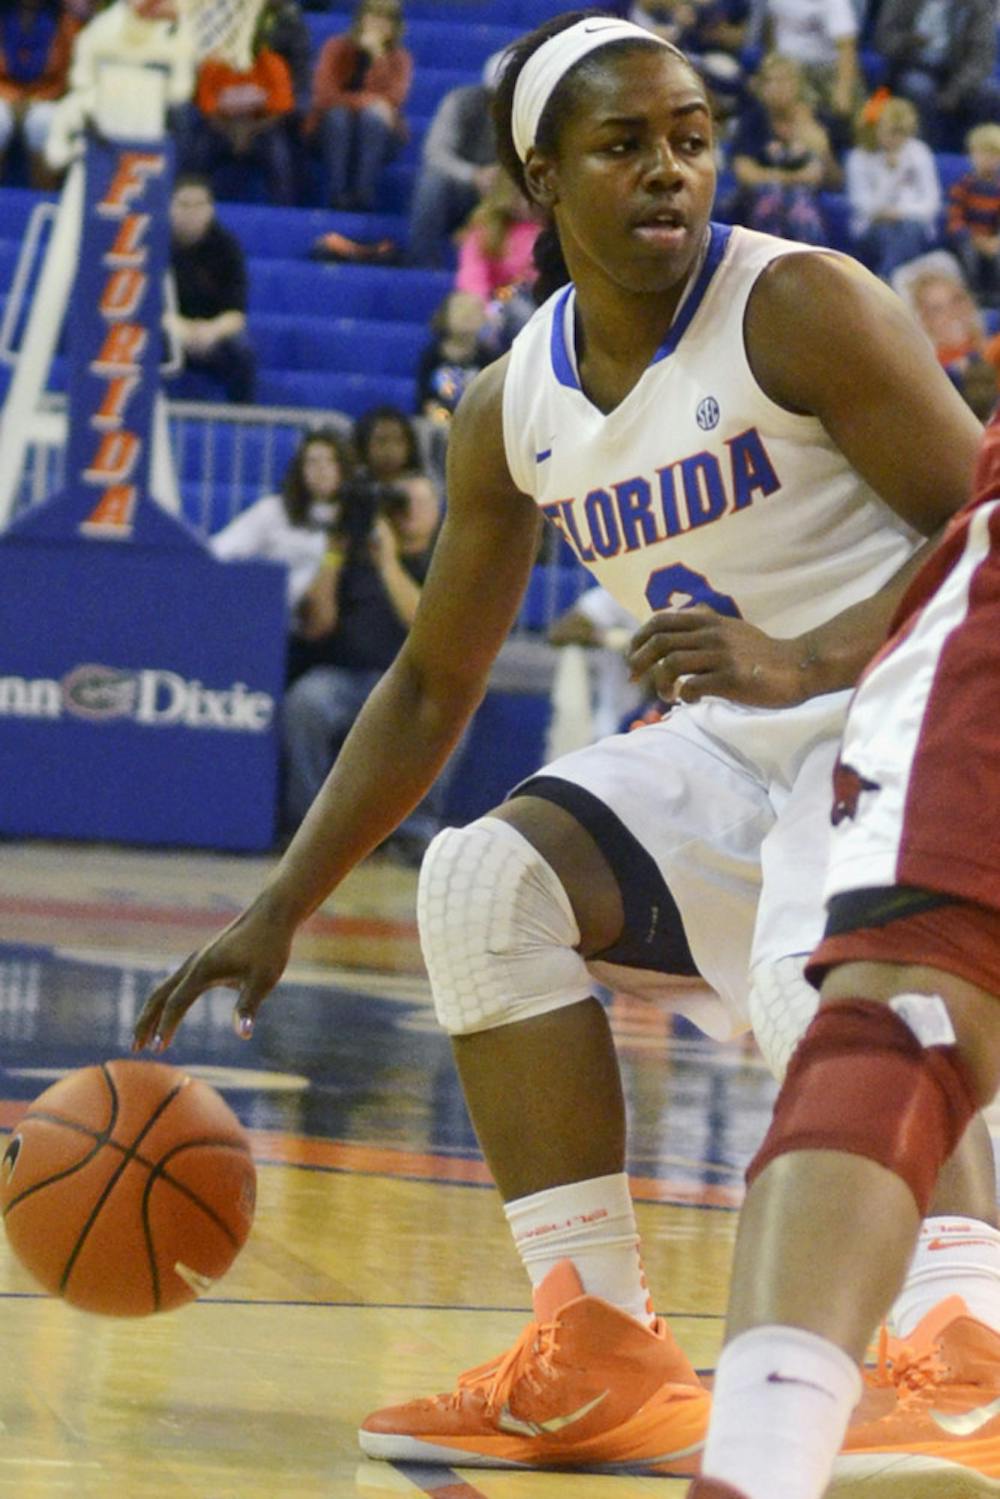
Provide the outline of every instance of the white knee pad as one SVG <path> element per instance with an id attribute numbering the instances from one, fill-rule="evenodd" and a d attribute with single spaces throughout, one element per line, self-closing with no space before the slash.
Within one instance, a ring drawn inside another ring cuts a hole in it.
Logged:
<path id="1" fill-rule="evenodd" d="M 754 1034 L 768 1067 L 779 1082 L 783 1079 L 792 1052 L 818 1009 L 819 995 L 804 977 L 805 955 L 796 955 L 761 964 L 752 971 L 748 999 L 748 1010 Z"/>
<path id="2" fill-rule="evenodd" d="M 420 939 L 440 1025 L 453 1036 L 515 1023 L 586 999 L 594 990 L 583 958 L 574 950 L 580 934 L 568 897 L 552 868 L 518 831 L 499 818 L 485 817 L 465 827 L 445 829 L 431 842 L 421 865 L 417 902 Z"/>

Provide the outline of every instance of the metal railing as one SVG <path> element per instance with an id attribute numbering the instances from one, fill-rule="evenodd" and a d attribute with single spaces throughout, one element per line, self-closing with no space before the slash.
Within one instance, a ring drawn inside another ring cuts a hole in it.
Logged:
<path id="1" fill-rule="evenodd" d="M 171 454 L 181 498 L 181 514 L 203 539 L 231 519 L 256 498 L 277 491 L 295 447 L 306 432 L 331 427 L 348 435 L 352 424 L 345 414 L 309 408 L 286 408 L 185 401 L 166 402 Z M 65 480 L 66 400 L 62 394 L 47 393 L 42 400 L 37 434 L 29 441 L 13 513 L 42 502 L 62 486 Z M 228 501 L 220 511 L 220 494 Z"/>
<path id="2" fill-rule="evenodd" d="M 182 516 L 200 537 L 207 538 L 261 496 L 278 491 L 289 462 L 304 433 L 330 427 L 348 435 L 353 422 L 343 413 L 310 408 L 284 408 L 187 401 L 166 402 L 171 457 Z M 26 451 L 14 512 L 39 503 L 58 490 L 65 480 L 65 397 L 48 393 L 43 399 Z M 552 566 L 543 568 L 534 582 L 530 632 L 521 624 L 514 633 L 536 635 L 592 583 L 584 568 L 575 569 L 568 585 L 565 567 Z M 415 423 L 424 454 L 430 455 L 441 428 L 418 418 Z"/>

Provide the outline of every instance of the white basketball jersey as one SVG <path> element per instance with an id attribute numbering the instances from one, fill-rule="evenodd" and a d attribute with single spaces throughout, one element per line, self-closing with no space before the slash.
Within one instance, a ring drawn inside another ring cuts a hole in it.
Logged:
<path id="1" fill-rule="evenodd" d="M 778 256 L 803 251 L 803 246 L 741 228 L 712 225 L 707 253 L 660 349 L 627 397 L 607 415 L 594 406 L 580 388 L 574 349 L 575 288 L 564 287 L 539 308 L 513 344 L 504 388 L 503 421 L 507 459 L 515 484 L 535 500 L 597 580 L 631 613 L 643 619 L 653 610 L 701 603 L 746 619 L 777 638 L 803 633 L 880 589 L 923 540 L 860 479 L 816 418 L 789 413 L 767 397 L 750 371 L 742 328 L 748 297 L 761 271 Z"/>

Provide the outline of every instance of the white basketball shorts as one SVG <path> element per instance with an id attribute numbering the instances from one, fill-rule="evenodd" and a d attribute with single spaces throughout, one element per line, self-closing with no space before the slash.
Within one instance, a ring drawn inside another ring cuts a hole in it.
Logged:
<path id="1" fill-rule="evenodd" d="M 822 894 L 829 839 L 833 768 L 850 693 L 845 690 L 781 710 L 749 708 L 716 698 L 674 708 L 661 722 L 610 737 L 555 760 L 512 794 L 543 795 L 566 807 L 592 833 L 618 877 L 627 910 L 623 940 L 587 964 L 597 981 L 617 991 L 664 1001 L 718 1040 L 746 1030 L 749 974 L 757 964 L 811 951 L 824 929 Z M 676 985 L 676 974 L 699 974 L 715 993 Z"/>

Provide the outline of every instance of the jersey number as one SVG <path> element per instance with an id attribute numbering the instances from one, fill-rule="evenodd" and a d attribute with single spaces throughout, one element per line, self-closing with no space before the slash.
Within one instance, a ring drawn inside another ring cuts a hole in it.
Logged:
<path id="1" fill-rule="evenodd" d="M 645 590 L 645 596 L 652 610 L 672 609 L 677 610 L 705 604 L 717 613 L 737 618 L 742 616 L 734 599 L 713 589 L 704 576 L 681 564 L 672 564 L 653 571 L 649 577 Z"/>

